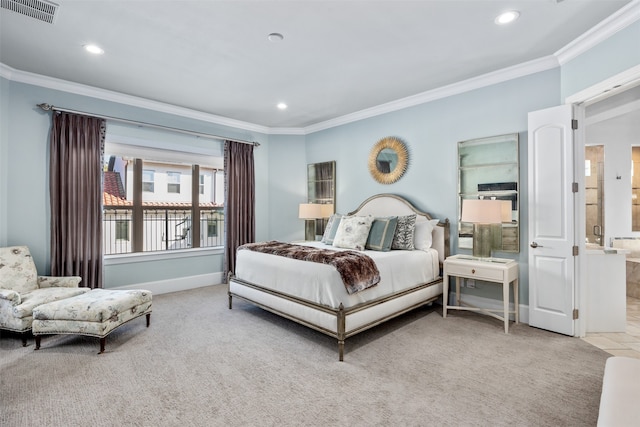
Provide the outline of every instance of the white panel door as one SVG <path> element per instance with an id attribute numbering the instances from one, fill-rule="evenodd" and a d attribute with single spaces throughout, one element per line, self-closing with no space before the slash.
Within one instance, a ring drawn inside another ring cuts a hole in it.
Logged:
<path id="1" fill-rule="evenodd" d="M 575 306 L 575 279 L 573 248 L 575 239 L 574 226 L 574 194 L 572 190 L 574 179 L 574 142 L 572 124 L 573 113 L 571 104 L 529 113 L 528 120 L 528 162 L 529 270 L 529 325 L 536 327 L 573 336 L 574 330 L 573 310 Z"/>

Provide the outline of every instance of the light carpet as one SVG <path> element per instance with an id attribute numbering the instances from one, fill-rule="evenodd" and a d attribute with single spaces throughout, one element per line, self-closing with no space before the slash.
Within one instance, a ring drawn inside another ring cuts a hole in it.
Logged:
<path id="1" fill-rule="evenodd" d="M 227 308 L 226 286 L 218 285 L 154 297 L 150 328 L 146 329 L 144 316 L 126 324 L 107 337 L 105 354 L 98 355 L 98 338 L 61 335 L 42 338 L 42 350 L 34 351 L 33 339 L 24 349 L 18 336 L 3 332 L 0 342 L 0 426 L 407 426 L 587 426 L 596 424 L 604 364 L 609 355 L 581 340 L 540 330 L 521 324 L 512 326 L 507 336 L 500 321 L 476 313 L 456 312 L 443 320 L 440 306 L 419 309 L 346 340 L 345 361 L 339 363 L 336 340 L 235 299 L 233 311 Z"/>

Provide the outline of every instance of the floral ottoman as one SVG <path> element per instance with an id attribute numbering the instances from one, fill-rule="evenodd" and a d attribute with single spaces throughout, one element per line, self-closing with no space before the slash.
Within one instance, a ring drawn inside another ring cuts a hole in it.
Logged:
<path id="1" fill-rule="evenodd" d="M 145 290 L 116 290 L 95 289 L 78 296 L 41 305 L 34 309 L 32 331 L 36 341 L 35 351 L 40 348 L 41 335 L 50 334 L 73 334 L 100 337 L 100 353 L 104 353 L 106 336 L 118 327 L 129 321 L 146 314 L 147 327 L 149 327 L 152 308 L 152 292 Z"/>

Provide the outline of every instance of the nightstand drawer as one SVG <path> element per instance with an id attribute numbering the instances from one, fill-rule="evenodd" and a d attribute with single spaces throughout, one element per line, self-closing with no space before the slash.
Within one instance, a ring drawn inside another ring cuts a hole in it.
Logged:
<path id="1" fill-rule="evenodd" d="M 480 280 L 485 279 L 495 281 L 503 281 L 505 272 L 503 269 L 499 269 L 474 265 L 466 265 L 463 263 L 450 263 L 446 265 L 446 270 L 449 275 L 473 278 Z"/>

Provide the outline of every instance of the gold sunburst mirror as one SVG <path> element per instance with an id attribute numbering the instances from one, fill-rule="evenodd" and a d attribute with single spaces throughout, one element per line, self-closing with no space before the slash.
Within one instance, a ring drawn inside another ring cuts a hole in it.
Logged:
<path id="1" fill-rule="evenodd" d="M 396 137 L 385 137 L 378 141 L 370 152 L 368 164 L 371 175 L 378 182 L 384 184 L 390 184 L 399 180 L 405 172 L 408 166 L 408 151 L 404 142 L 400 139 Z"/>

